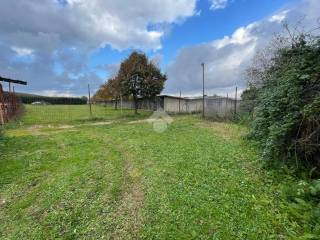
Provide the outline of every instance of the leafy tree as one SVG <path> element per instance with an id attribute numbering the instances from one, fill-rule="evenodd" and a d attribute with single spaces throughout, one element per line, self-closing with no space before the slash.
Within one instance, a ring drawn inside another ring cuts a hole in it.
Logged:
<path id="1" fill-rule="evenodd" d="M 133 52 L 128 58 L 121 63 L 120 69 L 117 77 L 119 80 L 121 87 L 121 92 L 123 96 L 132 97 L 135 107 L 135 113 L 137 113 L 138 105 L 138 98 L 152 98 L 161 93 L 163 89 L 166 79 L 166 75 L 162 74 L 159 68 L 155 64 L 148 60 L 147 56 L 145 54 L 137 52 Z"/>
<path id="2" fill-rule="evenodd" d="M 111 99 L 111 95 L 109 93 L 108 86 L 107 82 L 100 86 L 100 87 L 97 91 L 92 98 L 93 100 L 98 101 L 109 100 Z"/>
<path id="3" fill-rule="evenodd" d="M 118 102 L 120 98 L 121 94 L 121 90 L 120 83 L 118 78 L 111 78 L 104 84 L 103 84 L 95 94 L 93 98 L 93 99 L 97 101 L 106 100 L 114 100 L 116 101 L 115 108 L 117 109 Z"/>

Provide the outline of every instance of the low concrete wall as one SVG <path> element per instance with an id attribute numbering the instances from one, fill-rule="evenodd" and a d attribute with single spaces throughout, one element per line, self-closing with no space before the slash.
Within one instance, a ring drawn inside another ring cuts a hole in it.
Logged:
<path id="1" fill-rule="evenodd" d="M 115 101 L 116 100 L 112 100 L 108 101 L 96 101 L 95 104 L 98 104 L 103 105 L 109 107 L 116 108 L 116 107 L 120 109 L 121 107 L 124 109 L 133 109 L 135 108 L 134 101 L 132 100 L 125 100 L 119 101 L 121 100 Z M 139 99 L 138 102 L 138 109 L 141 109 L 155 111 L 155 110 L 163 108 L 163 104 L 161 103 L 161 99 L 156 98 L 155 100 L 149 99 Z"/>
<path id="2" fill-rule="evenodd" d="M 160 96 L 153 99 L 140 99 L 138 102 L 138 108 L 152 111 L 159 110 L 163 110 L 169 113 L 202 113 L 203 109 L 203 98 L 182 98 L 170 96 Z M 205 117 L 210 118 L 228 119 L 232 119 L 235 115 L 235 107 L 239 111 L 240 102 L 233 99 L 228 98 L 214 97 L 205 97 Z M 134 109 L 134 102 L 131 100 L 123 100 L 122 103 L 122 108 L 127 109 Z M 107 101 L 103 102 L 100 102 L 100 104 L 115 108 L 116 103 L 119 109 L 121 104 L 121 103 L 114 101 Z"/>
<path id="3" fill-rule="evenodd" d="M 226 119 L 230 119 L 234 118 L 236 112 L 238 112 L 240 104 L 240 101 L 238 100 L 227 98 L 206 98 L 205 101 L 205 117 L 209 118 Z"/>
<path id="4" fill-rule="evenodd" d="M 192 99 L 182 98 L 168 97 L 164 97 L 164 109 L 166 112 L 173 113 L 198 113 L 202 111 L 202 99 Z"/>

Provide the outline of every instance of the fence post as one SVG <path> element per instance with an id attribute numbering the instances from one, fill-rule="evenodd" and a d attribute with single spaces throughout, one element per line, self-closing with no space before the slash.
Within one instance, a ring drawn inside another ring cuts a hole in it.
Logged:
<path id="1" fill-rule="evenodd" d="M 202 112 L 202 117 L 205 118 L 205 92 L 204 81 L 205 75 L 204 77 L 204 72 L 205 64 L 204 63 L 200 64 L 202 65 L 202 74 L 203 80 L 202 78 L 203 82 L 203 97 L 202 102 L 203 106 L 201 107 L 203 107 Z"/>
<path id="2" fill-rule="evenodd" d="M 122 115 L 123 111 L 122 113 L 123 109 L 122 103 L 123 105 L 122 100 L 122 93 L 120 93 L 120 101 L 121 115 Z"/>
<path id="3" fill-rule="evenodd" d="M 236 86 L 235 99 L 235 101 L 234 112 L 236 118 L 237 110 L 237 88 Z"/>
<path id="4" fill-rule="evenodd" d="M 90 85 L 89 83 L 88 86 L 88 98 L 89 96 L 88 100 L 90 113 L 91 119 L 92 117 L 92 113 L 91 100 Z"/>
<path id="5" fill-rule="evenodd" d="M 4 107 L 3 94 L 2 86 L 0 83 L 0 124 L 3 125 L 4 123 L 4 115 L 3 117 L 4 112 L 2 111 L 4 111 Z"/>
<path id="6" fill-rule="evenodd" d="M 181 91 L 180 89 L 180 93 L 179 104 L 179 114 L 181 111 Z"/>

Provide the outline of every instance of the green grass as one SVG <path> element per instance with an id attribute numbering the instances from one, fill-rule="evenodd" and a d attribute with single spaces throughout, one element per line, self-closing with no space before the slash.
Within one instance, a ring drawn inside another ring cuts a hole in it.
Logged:
<path id="1" fill-rule="evenodd" d="M 75 117 L 71 119 L 55 117 L 53 112 L 67 115 L 70 110 L 75 111 L 79 119 L 89 120 L 86 115 L 84 106 L 41 106 L 42 111 L 37 107 L 28 106 L 21 126 L 8 129 L 0 141 L 0 239 L 98 239 L 103 238 L 110 239 L 294 239 L 300 230 L 299 226 L 288 218 L 286 204 L 283 199 L 282 185 L 274 181 L 267 171 L 262 170 L 257 158 L 257 151 L 241 138 L 246 131 L 244 127 L 233 124 L 208 122 L 195 117 L 176 116 L 173 122 L 164 133 L 155 132 L 151 123 L 143 121 L 132 121 L 144 118 L 150 114 L 145 112 L 134 118 L 132 112 L 122 113 L 110 109 L 99 107 L 99 117 L 106 121 L 111 121 L 109 125 L 96 125 L 84 124 Z M 35 130 L 30 126 L 42 124 L 46 126 L 52 123 L 57 127 L 45 127 Z M 59 128 L 59 125 L 72 123 L 72 128 Z"/>
<path id="2" fill-rule="evenodd" d="M 27 112 L 22 119 L 23 124 L 36 124 L 59 123 L 65 123 L 86 121 L 95 120 L 102 120 L 104 119 L 109 120 L 113 120 L 121 118 L 130 118 L 134 117 L 132 110 L 125 109 L 121 111 L 115 111 L 112 109 L 102 106 L 96 105 L 92 105 L 92 115 L 90 114 L 90 110 L 88 105 L 25 105 L 25 111 Z M 148 113 L 144 111 L 140 111 L 140 114 L 144 116 L 148 114 Z"/>

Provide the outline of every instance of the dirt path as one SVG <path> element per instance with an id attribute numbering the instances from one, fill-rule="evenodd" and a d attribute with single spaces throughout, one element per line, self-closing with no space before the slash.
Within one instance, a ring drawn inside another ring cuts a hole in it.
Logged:
<path id="1" fill-rule="evenodd" d="M 74 132 L 79 130 L 79 127 L 86 126 L 100 126 L 109 125 L 115 122 L 111 121 L 101 121 L 103 122 L 99 122 L 85 123 L 72 125 L 68 124 L 61 124 L 57 125 L 49 124 L 45 124 L 33 125 L 27 128 L 19 129 L 14 129 L 7 131 L 7 135 L 10 136 L 15 136 L 32 135 L 36 135 L 34 136 L 41 135 L 48 135 L 58 133 L 62 131 L 66 132 L 66 131 L 70 132 Z"/>
<path id="2" fill-rule="evenodd" d="M 121 196 L 118 206 L 115 211 L 113 218 L 115 221 L 115 226 L 114 231 L 111 236 L 111 239 L 135 239 L 139 238 L 139 233 L 141 228 L 143 224 L 143 219 L 141 210 L 143 205 L 144 195 L 142 186 L 141 181 L 141 172 L 135 165 L 132 158 L 131 154 L 127 151 L 121 146 L 118 146 L 119 151 L 123 154 L 125 159 L 124 180 L 124 185 Z"/>

